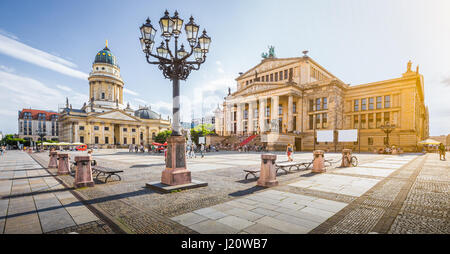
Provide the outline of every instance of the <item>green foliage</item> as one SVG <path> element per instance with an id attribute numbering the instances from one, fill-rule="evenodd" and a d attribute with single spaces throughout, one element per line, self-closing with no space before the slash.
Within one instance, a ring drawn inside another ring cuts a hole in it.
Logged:
<path id="1" fill-rule="evenodd" d="M 165 131 L 160 132 L 156 135 L 155 140 L 155 142 L 159 143 L 163 143 L 162 144 L 166 142 L 168 137 L 171 135 L 172 131 L 171 130 L 167 130 Z"/>
<path id="2" fill-rule="evenodd" d="M 195 127 L 196 128 L 191 129 L 191 139 L 194 143 L 198 145 L 199 143 L 199 137 L 206 136 L 214 133 L 212 130 L 213 127 L 212 124 L 205 124 L 201 125 L 201 124 Z"/>
<path id="3" fill-rule="evenodd" d="M 19 138 L 14 138 L 14 135 L 10 134 L 7 135 L 5 135 L 1 141 L 1 144 L 5 145 L 9 145 L 13 146 L 17 145 L 17 142 L 24 145 L 25 146 L 29 146 L 31 141 Z"/>

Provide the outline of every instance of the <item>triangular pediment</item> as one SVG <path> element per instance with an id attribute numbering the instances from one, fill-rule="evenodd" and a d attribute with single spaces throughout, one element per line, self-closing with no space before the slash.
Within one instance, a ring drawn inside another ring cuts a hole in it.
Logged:
<path id="1" fill-rule="evenodd" d="M 109 119 L 117 120 L 134 121 L 138 121 L 140 120 L 136 118 L 125 113 L 121 111 L 109 111 L 111 112 L 107 112 L 99 114 L 95 116 L 96 118 Z"/>
<path id="2" fill-rule="evenodd" d="M 249 70 L 237 78 L 236 80 L 238 80 L 249 77 L 249 76 L 253 76 L 255 75 L 255 71 L 258 73 L 262 73 L 274 69 L 279 68 L 279 67 L 298 62 L 303 58 L 290 58 L 278 59 L 274 58 L 276 59 L 268 59 L 264 60 L 260 63 Z"/>

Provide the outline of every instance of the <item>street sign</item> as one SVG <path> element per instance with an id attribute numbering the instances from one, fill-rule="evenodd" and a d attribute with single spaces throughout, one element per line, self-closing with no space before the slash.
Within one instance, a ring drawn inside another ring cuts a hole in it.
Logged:
<path id="1" fill-rule="evenodd" d="M 205 144 L 206 142 L 205 141 L 205 137 L 199 137 L 199 144 Z"/>

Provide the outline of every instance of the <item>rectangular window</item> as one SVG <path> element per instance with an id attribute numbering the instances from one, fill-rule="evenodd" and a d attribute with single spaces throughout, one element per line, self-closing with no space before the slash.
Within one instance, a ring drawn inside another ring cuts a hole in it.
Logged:
<path id="1" fill-rule="evenodd" d="M 374 128 L 374 116 L 373 114 L 369 114 L 368 117 L 368 128 Z"/>
<path id="2" fill-rule="evenodd" d="M 127 128 L 123 128 L 123 132 L 127 132 Z"/>
<path id="3" fill-rule="evenodd" d="M 273 74 L 274 73 L 270 74 L 270 82 L 273 82 Z"/>
<path id="4" fill-rule="evenodd" d="M 244 119 L 248 119 L 248 111 L 246 110 L 244 110 Z"/>
<path id="5" fill-rule="evenodd" d="M 284 114 L 282 112 L 282 104 L 279 104 L 278 110 L 278 114 L 280 115 Z"/>
<path id="6" fill-rule="evenodd" d="M 84 130 L 84 126 L 79 126 L 79 130 Z"/>
<path id="7" fill-rule="evenodd" d="M 246 85 L 250 84 L 249 83 L 248 79 L 246 82 Z"/>
<path id="8" fill-rule="evenodd" d="M 80 136 L 80 143 L 84 143 L 84 136 Z"/>
<path id="9" fill-rule="evenodd" d="M 368 145 L 373 145 L 373 138 L 372 137 L 368 137 Z"/>
<path id="10" fill-rule="evenodd" d="M 381 117 L 381 113 L 376 113 L 376 128 L 379 128 L 381 125 L 381 120 L 382 122 Z"/>
<path id="11" fill-rule="evenodd" d="M 319 115 L 318 113 L 316 116 L 316 129 L 320 129 L 321 123 L 320 119 L 321 117 L 320 113 Z"/>
<path id="12" fill-rule="evenodd" d="M 317 111 L 321 110 L 321 100 L 322 99 L 318 98 L 316 100 L 316 109 Z"/>
<path id="13" fill-rule="evenodd" d="M 109 144 L 109 137 L 105 137 L 105 144 Z"/>
<path id="14" fill-rule="evenodd" d="M 361 99 L 361 110 L 367 110 L 367 99 L 365 98 L 363 99 Z"/>
<path id="15" fill-rule="evenodd" d="M 281 70 L 279 73 L 279 79 L 282 80 L 283 80 L 283 73 Z"/>
<path id="16" fill-rule="evenodd" d="M 370 98 L 369 99 L 369 110 L 373 110 L 374 108 L 374 98 L 372 97 Z"/>
<path id="17" fill-rule="evenodd" d="M 95 131 L 99 130 L 99 126 L 94 126 L 94 130 L 97 130 Z"/>
<path id="18" fill-rule="evenodd" d="M 104 129 L 105 131 L 109 131 L 109 127 L 104 127 Z"/>
<path id="19" fill-rule="evenodd" d="M 386 97 L 385 95 L 384 102 L 384 108 L 390 108 L 390 97 L 388 94 Z"/>
<path id="20" fill-rule="evenodd" d="M 385 112 L 384 115 L 384 123 L 383 124 L 391 123 L 390 122 L 390 113 L 389 112 Z"/>
<path id="21" fill-rule="evenodd" d="M 132 131 L 133 133 L 137 131 L 136 130 L 135 128 L 132 128 Z"/>
<path id="22" fill-rule="evenodd" d="M 233 121 L 236 121 L 237 117 L 237 113 L 235 110 L 233 113 Z"/>
<path id="23" fill-rule="evenodd" d="M 124 138 L 124 144 L 127 144 L 127 138 Z"/>
<path id="24" fill-rule="evenodd" d="M 135 144 L 135 138 L 133 136 L 132 140 L 132 144 Z"/>
<path id="25" fill-rule="evenodd" d="M 364 129 L 366 124 L 366 115 L 364 114 L 365 115 L 361 115 L 361 128 Z"/>
<path id="26" fill-rule="evenodd" d="M 270 107 L 268 106 L 266 107 L 266 111 L 265 115 L 266 117 L 270 117 Z"/>
<path id="27" fill-rule="evenodd" d="M 275 82 L 279 81 L 278 80 L 278 72 L 276 72 L 275 75 Z"/>
<path id="28" fill-rule="evenodd" d="M 265 78 L 266 82 L 269 82 L 269 75 L 266 75 Z"/>
<path id="29" fill-rule="evenodd" d="M 256 107 L 254 110 L 254 118 L 258 118 L 258 110 Z"/>
<path id="30" fill-rule="evenodd" d="M 377 109 L 381 109 L 382 107 L 382 98 L 383 97 L 380 96 L 376 97 L 376 103 L 377 103 L 376 107 Z"/>
<path id="31" fill-rule="evenodd" d="M 312 112 L 314 111 L 314 101 L 313 100 L 309 100 L 309 111 Z"/>
<path id="32" fill-rule="evenodd" d="M 313 129 L 314 123 L 314 119 L 313 118 L 314 116 L 313 115 L 309 115 L 309 129 Z"/>
<path id="33" fill-rule="evenodd" d="M 294 101 L 293 106 L 293 113 L 297 113 L 296 110 L 296 104 Z"/>
<path id="34" fill-rule="evenodd" d="M 357 111 L 359 111 L 359 100 L 354 100 L 354 109 L 355 113 Z"/>
<path id="35" fill-rule="evenodd" d="M 359 127 L 358 115 L 355 115 L 354 118 L 354 123 L 353 127 L 354 129 L 358 129 Z"/>
<path id="36" fill-rule="evenodd" d="M 290 68 L 289 71 L 289 77 L 293 77 L 293 68 Z"/>
<path id="37" fill-rule="evenodd" d="M 288 78 L 288 70 L 284 70 L 284 79 L 287 80 Z"/>
<path id="38" fill-rule="evenodd" d="M 264 82 L 264 80 L 265 76 L 262 76 L 262 82 Z"/>
<path id="39" fill-rule="evenodd" d="M 327 110 L 328 108 L 327 101 L 327 97 L 323 97 L 325 98 L 322 98 L 323 104 L 323 110 Z"/>
<path id="40" fill-rule="evenodd" d="M 327 128 L 327 113 L 323 113 L 325 114 L 322 114 L 322 126 L 323 128 Z"/>
<path id="41" fill-rule="evenodd" d="M 95 144 L 98 144 L 99 139 L 98 136 L 95 136 Z"/>

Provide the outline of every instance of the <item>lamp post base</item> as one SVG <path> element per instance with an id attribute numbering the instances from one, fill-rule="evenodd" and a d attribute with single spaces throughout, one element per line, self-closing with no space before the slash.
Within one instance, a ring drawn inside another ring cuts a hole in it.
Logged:
<path id="1" fill-rule="evenodd" d="M 186 167 L 186 159 L 185 155 L 186 151 L 185 144 L 185 138 L 182 136 L 170 136 L 167 141 L 166 167 L 166 169 L 162 172 L 161 183 L 172 186 L 177 185 L 181 185 L 191 183 L 191 173 Z"/>

